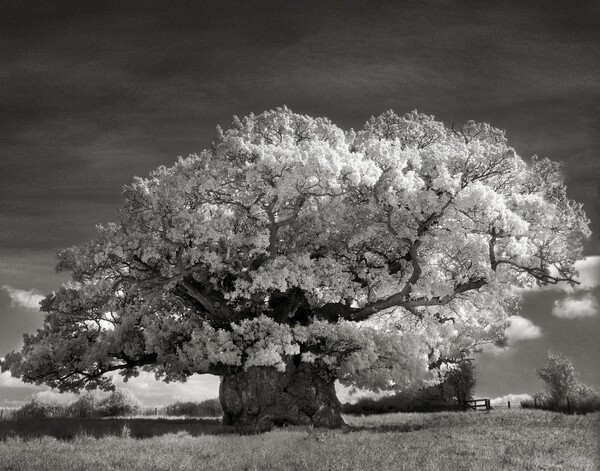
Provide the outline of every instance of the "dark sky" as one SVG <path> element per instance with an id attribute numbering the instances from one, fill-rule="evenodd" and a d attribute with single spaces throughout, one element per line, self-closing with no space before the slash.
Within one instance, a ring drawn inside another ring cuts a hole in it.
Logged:
<path id="1" fill-rule="evenodd" d="M 19 306 L 14 289 L 42 293 L 56 289 L 64 278 L 53 273 L 55 250 L 93 238 L 95 223 L 116 220 L 122 186 L 161 164 L 170 165 L 178 156 L 201 151 L 216 137 L 215 125 L 229 125 L 232 115 L 256 113 L 285 104 L 297 112 L 328 117 L 342 128 L 359 127 L 370 117 L 391 108 L 400 114 L 414 109 L 434 115 L 448 125 L 473 119 L 506 129 L 509 141 L 524 158 L 534 154 L 562 161 L 571 197 L 584 203 L 594 231 L 585 255 L 600 255 L 600 1 L 493 2 L 440 0 L 418 1 L 232 1 L 166 2 L 0 1 L 0 222 L 0 297 L 0 354 L 18 347 L 21 333 L 40 326 L 39 314 Z M 600 389 L 600 374 L 596 365 L 599 326 L 597 285 L 573 295 L 589 301 L 597 314 L 566 319 L 551 315 L 554 300 L 567 295 L 558 291 L 528 295 L 522 315 L 541 328 L 542 335 L 501 356 L 486 354 L 480 362 L 480 392 L 491 396 L 539 390 L 534 371 L 548 348 L 571 355 L 584 380 Z M 593 259 L 592 270 L 600 270 L 600 259 Z M 511 366 L 520 365 L 511 374 L 502 376 Z M 527 357 L 510 360 L 518 352 Z"/>

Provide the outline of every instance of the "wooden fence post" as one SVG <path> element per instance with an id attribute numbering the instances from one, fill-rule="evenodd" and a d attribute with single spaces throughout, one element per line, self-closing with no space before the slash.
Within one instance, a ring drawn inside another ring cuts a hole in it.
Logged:
<path id="1" fill-rule="evenodd" d="M 512 408 L 511 407 L 511 404 L 509 400 L 508 402 L 508 409 Z"/>

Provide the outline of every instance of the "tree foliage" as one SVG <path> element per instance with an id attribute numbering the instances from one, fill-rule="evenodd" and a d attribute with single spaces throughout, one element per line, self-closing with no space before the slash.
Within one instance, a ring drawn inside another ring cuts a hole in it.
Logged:
<path id="1" fill-rule="evenodd" d="M 171 416 L 205 417 L 218 417 L 223 415 L 223 410 L 218 398 L 211 399 L 207 399 L 200 402 L 184 401 L 178 401 L 170 405 L 165 408 L 165 414 Z"/>
<path id="2" fill-rule="evenodd" d="M 555 354 L 548 352 L 546 357 L 544 366 L 537 371 L 539 377 L 543 380 L 546 385 L 546 389 L 551 399 L 558 403 L 565 402 L 570 393 L 574 393 L 580 389 L 584 392 L 585 388 L 584 385 L 579 385 L 576 378 L 577 374 L 571 360 L 561 354 Z"/>
<path id="3" fill-rule="evenodd" d="M 102 404 L 103 398 L 95 391 L 86 391 L 68 406 L 68 414 L 77 417 L 91 417 L 101 415 L 100 410 L 100 404 Z"/>
<path id="4" fill-rule="evenodd" d="M 60 404 L 40 401 L 37 397 L 32 397 L 29 401 L 17 410 L 15 416 L 21 418 L 32 418 L 37 419 L 64 416 L 66 407 Z"/>
<path id="5" fill-rule="evenodd" d="M 158 379 L 182 381 L 194 373 L 224 374 L 248 366 L 272 366 L 284 371 L 289 361 L 317 362 L 345 383 L 373 389 L 401 389 L 435 376 L 431 371 L 487 342 L 503 343 L 507 317 L 519 307 L 512 288 L 575 280 L 574 262 L 581 257 L 582 241 L 589 236 L 588 222 L 581 205 L 568 199 L 558 164 L 536 157 L 526 164 L 507 143 L 505 132 L 486 124 L 469 121 L 461 129 L 447 128 L 431 116 L 415 112 L 400 116 L 390 111 L 369 120 L 361 130 L 345 132 L 325 118 L 311 118 L 283 108 L 234 120 L 230 128 L 220 130 L 214 147 L 153 171 L 148 178 L 137 178 L 124 189 L 120 223 L 99 226 L 95 241 L 59 252 L 58 270 L 71 272 L 73 279 L 43 301 L 44 327 L 25 338 L 23 350 L 8 354 L 1 367 L 29 382 L 42 383 L 64 390 L 112 386 L 106 374 L 117 370 L 128 379 L 141 369 L 155 372 Z"/>
<path id="6" fill-rule="evenodd" d="M 458 403 L 462 405 L 468 400 L 473 399 L 473 394 L 476 384 L 476 370 L 474 362 L 471 360 L 462 360 L 455 367 L 447 370 L 444 375 L 441 385 L 443 388 L 445 393 L 451 397 L 455 397 Z"/>
<path id="7" fill-rule="evenodd" d="M 142 405 L 132 392 L 126 389 L 113 391 L 109 396 L 101 400 L 98 405 L 98 409 L 101 415 L 109 417 L 133 415 L 138 414 L 142 411 Z"/>

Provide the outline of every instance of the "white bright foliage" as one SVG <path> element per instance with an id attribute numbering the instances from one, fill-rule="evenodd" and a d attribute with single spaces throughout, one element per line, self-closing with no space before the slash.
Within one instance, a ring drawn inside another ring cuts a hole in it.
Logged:
<path id="1" fill-rule="evenodd" d="M 136 375 L 139 367 L 167 380 L 184 380 L 195 372 L 223 374 L 233 368 L 271 366 L 283 371 L 291 361 L 317 362 L 344 383 L 377 389 L 401 388 L 431 379 L 436 368 L 469 354 L 475 347 L 490 342 L 502 345 L 508 317 L 518 310 L 513 288 L 573 280 L 583 241 L 589 235 L 588 222 L 579 204 L 567 199 L 558 164 L 535 158 L 527 165 L 508 144 L 504 132 L 485 124 L 468 122 L 460 129 L 448 129 L 432 117 L 415 112 L 399 116 L 390 111 L 368 121 L 360 132 L 345 132 L 326 119 L 302 116 L 283 108 L 235 120 L 210 150 L 178 160 L 172 167 L 161 167 L 125 188 L 121 223 L 98 227 L 98 236 L 93 243 L 61 251 L 59 269 L 72 271 L 74 280 L 42 303 L 47 315 L 43 330 L 26 338 L 22 352 L 8 355 L 3 365 L 27 381 L 42 382 L 68 390 L 89 386 L 109 387 L 101 375 L 121 369 L 126 377 Z"/>

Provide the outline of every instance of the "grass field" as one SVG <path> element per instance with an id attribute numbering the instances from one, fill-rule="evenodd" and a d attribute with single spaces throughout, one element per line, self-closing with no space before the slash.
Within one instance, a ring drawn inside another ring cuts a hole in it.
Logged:
<path id="1" fill-rule="evenodd" d="M 566 415 L 544 411 L 514 410 L 506 411 L 421 414 L 395 414 L 365 417 L 346 417 L 351 429 L 344 431 L 327 431 L 296 428 L 274 431 L 259 435 L 228 434 L 221 428 L 202 430 L 202 425 L 183 427 L 186 422 L 171 422 L 173 429 L 167 430 L 156 424 L 150 438 L 134 438 L 133 431 L 140 424 L 115 422 L 121 429 L 119 433 L 98 438 L 80 432 L 72 439 L 62 440 L 47 436 L 25 439 L 18 436 L 15 423 L 11 434 L 7 433 L 8 421 L 0 422 L 5 438 L 0 441 L 0 471 L 56 470 L 126 470 L 130 471 L 175 470 L 408 470 L 600 470 L 600 460 L 598 455 L 600 414 L 581 416 Z M 187 430 L 173 433 L 178 425 Z"/>

